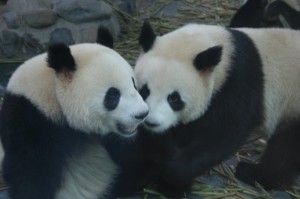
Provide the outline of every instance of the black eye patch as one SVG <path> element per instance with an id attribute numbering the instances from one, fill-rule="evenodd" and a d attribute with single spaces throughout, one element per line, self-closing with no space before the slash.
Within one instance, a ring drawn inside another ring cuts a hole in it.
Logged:
<path id="1" fill-rule="evenodd" d="M 135 89 L 137 90 L 137 89 L 134 78 L 132 78 L 133 84 Z"/>
<path id="2" fill-rule="evenodd" d="M 143 100 L 147 100 L 145 99 L 150 95 L 150 91 L 147 85 L 148 84 L 144 84 L 140 90 L 139 91 L 140 95 L 142 96 Z"/>
<path id="3" fill-rule="evenodd" d="M 110 87 L 106 93 L 104 100 L 104 105 L 106 109 L 110 111 L 114 110 L 117 106 L 120 100 L 120 96 L 121 96 L 120 92 L 117 88 L 111 87 L 111 89 Z"/>
<path id="4" fill-rule="evenodd" d="M 180 94 L 176 91 L 174 91 L 174 92 L 168 95 L 167 100 L 171 108 L 175 111 L 179 111 L 183 109 L 184 107 L 184 103 L 181 98 Z"/>

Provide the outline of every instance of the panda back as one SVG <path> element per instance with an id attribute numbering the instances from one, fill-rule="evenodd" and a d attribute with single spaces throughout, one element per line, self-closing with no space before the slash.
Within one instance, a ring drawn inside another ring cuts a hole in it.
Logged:
<path id="1" fill-rule="evenodd" d="M 264 77 L 264 96 L 265 118 L 265 129 L 268 135 L 272 134 L 278 122 L 283 119 L 289 120 L 300 116 L 300 108 L 299 104 L 300 96 L 300 56 L 300 32 L 295 30 L 279 29 L 273 28 L 275 29 L 240 29 L 249 36 L 254 43 L 257 49 L 262 61 Z"/>

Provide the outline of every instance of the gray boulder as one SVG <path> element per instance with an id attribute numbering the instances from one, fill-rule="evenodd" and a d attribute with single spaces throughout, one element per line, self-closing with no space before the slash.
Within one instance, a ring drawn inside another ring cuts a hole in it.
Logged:
<path id="1" fill-rule="evenodd" d="M 49 9 L 40 9 L 38 10 L 32 11 L 28 11 L 24 13 L 23 14 L 23 19 L 25 20 L 26 24 L 33 28 L 42 28 L 50 26 L 54 24 L 55 24 L 58 19 L 57 14 L 53 11 Z"/>
<path id="2" fill-rule="evenodd" d="M 2 30 L 0 33 L 0 49 L 2 53 L 4 56 L 9 58 L 12 57 L 18 53 L 18 49 L 20 44 L 20 39 L 18 35 L 18 34 L 13 31 L 6 30 Z"/>
<path id="3" fill-rule="evenodd" d="M 71 22 L 76 23 L 80 23 L 87 22 L 104 19 L 109 19 L 111 16 L 113 11 L 111 7 L 109 5 L 102 1 L 92 0 L 58 0 L 60 1 L 56 1 L 53 5 L 53 8 L 58 14 L 60 16 L 64 19 Z"/>

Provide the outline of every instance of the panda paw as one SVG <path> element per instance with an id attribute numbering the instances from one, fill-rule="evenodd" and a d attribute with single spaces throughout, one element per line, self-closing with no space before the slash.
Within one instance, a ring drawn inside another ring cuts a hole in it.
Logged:
<path id="1" fill-rule="evenodd" d="M 238 179 L 246 183 L 254 186 L 256 182 L 263 186 L 266 190 L 276 189 L 277 190 L 284 190 L 289 189 L 291 185 L 294 178 L 293 177 L 290 173 L 283 170 L 272 170 L 271 168 L 263 170 L 260 164 L 251 164 L 243 162 L 242 162 L 237 166 L 235 175 Z"/>
<path id="2" fill-rule="evenodd" d="M 257 169 L 255 164 L 245 163 L 247 162 L 242 162 L 240 163 L 239 163 L 236 169 L 236 171 L 235 176 L 240 180 L 250 185 L 254 186 L 257 179 L 256 180 L 257 173 Z"/>
<path id="3" fill-rule="evenodd" d="M 169 198 L 188 198 L 188 197 L 190 193 L 190 186 L 174 186 L 166 182 L 160 181 L 157 186 L 157 188 L 158 192 L 163 194 L 165 196 Z"/>

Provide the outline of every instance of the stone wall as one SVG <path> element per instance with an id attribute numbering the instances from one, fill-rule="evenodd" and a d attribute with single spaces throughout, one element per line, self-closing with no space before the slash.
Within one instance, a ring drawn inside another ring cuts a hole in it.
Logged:
<path id="1" fill-rule="evenodd" d="M 116 14 L 109 4 L 101 0 L 8 0 L 7 4 L 1 6 L 0 13 L 2 17 L 0 20 L 0 58 L 11 59 L 26 59 L 42 52 L 45 50 L 49 42 L 63 42 L 69 45 L 74 43 L 91 42 L 95 42 L 97 30 L 98 26 L 101 24 L 107 27 L 115 37 L 120 33 L 120 26 Z"/>

